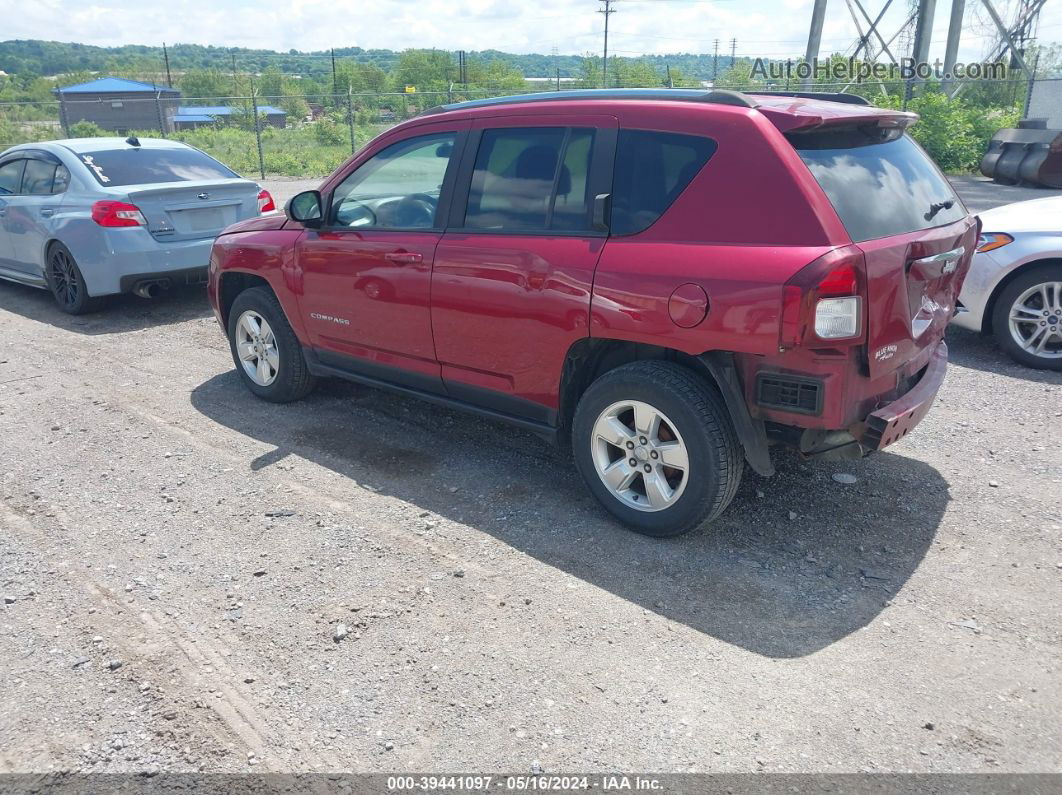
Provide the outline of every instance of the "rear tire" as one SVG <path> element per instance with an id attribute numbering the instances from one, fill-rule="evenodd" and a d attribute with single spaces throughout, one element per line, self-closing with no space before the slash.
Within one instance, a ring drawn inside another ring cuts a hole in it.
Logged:
<path id="1" fill-rule="evenodd" d="M 575 462 L 589 489 L 608 511 L 637 532 L 654 537 L 675 536 L 705 527 L 722 513 L 731 502 L 739 485 L 743 467 L 742 449 L 722 399 L 706 381 L 691 370 L 667 361 L 643 361 L 625 365 L 601 375 L 584 393 L 575 411 L 572 438 Z"/>
<path id="2" fill-rule="evenodd" d="M 1002 350 L 1020 364 L 1037 369 L 1062 370 L 1062 265 L 1050 264 L 1033 268 L 1012 280 L 999 295 L 993 308 L 992 325 L 994 335 Z"/>
<path id="3" fill-rule="evenodd" d="M 79 267 L 69 249 L 61 243 L 55 242 L 47 250 L 45 272 L 46 282 L 58 307 L 64 312 L 73 315 L 80 315 L 101 309 L 102 299 L 89 296 L 86 284 Z"/>
<path id="4" fill-rule="evenodd" d="M 273 292 L 267 287 L 260 286 L 248 289 L 238 294 L 229 311 L 228 332 L 231 352 L 237 372 L 248 389 L 258 397 L 274 403 L 286 403 L 301 399 L 310 393 L 316 385 L 316 379 L 309 371 L 301 346 Z"/>

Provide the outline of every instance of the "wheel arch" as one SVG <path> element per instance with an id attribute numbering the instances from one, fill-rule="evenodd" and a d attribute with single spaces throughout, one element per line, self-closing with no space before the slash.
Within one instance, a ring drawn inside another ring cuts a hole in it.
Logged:
<path id="1" fill-rule="evenodd" d="M 1054 257 L 1049 257 L 1041 259 L 1033 260 L 1025 263 L 1007 273 L 994 287 L 985 306 L 982 316 L 982 334 L 994 334 L 993 321 L 997 300 L 1003 292 L 1015 279 L 1019 278 L 1034 268 L 1051 265 L 1062 266 L 1062 258 Z"/>
<path id="2" fill-rule="evenodd" d="M 229 312 L 235 299 L 239 294 L 252 287 L 263 286 L 269 289 L 279 299 L 276 291 L 267 279 L 257 274 L 241 271 L 223 271 L 219 276 L 218 299 L 218 306 L 223 328 L 228 328 Z"/>
<path id="3" fill-rule="evenodd" d="M 670 361 L 693 371 L 721 395 L 750 466 L 759 474 L 769 476 L 775 472 L 770 460 L 765 429 L 762 421 L 753 419 L 749 414 L 731 352 L 713 351 L 692 355 L 679 350 L 643 343 L 587 337 L 577 341 L 569 348 L 563 364 L 560 386 L 558 419 L 561 439 L 568 440 L 576 405 L 591 383 L 610 370 L 632 362 L 650 360 Z"/>

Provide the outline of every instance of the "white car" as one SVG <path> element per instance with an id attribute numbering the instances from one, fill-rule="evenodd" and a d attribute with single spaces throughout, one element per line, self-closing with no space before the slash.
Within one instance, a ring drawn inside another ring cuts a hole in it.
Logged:
<path id="1" fill-rule="evenodd" d="M 952 321 L 955 325 L 975 331 L 993 334 L 1004 351 L 1019 363 L 1038 369 L 1062 370 L 1062 195 L 1005 205 L 981 213 L 982 232 L 978 248 L 960 294 L 956 313 Z"/>

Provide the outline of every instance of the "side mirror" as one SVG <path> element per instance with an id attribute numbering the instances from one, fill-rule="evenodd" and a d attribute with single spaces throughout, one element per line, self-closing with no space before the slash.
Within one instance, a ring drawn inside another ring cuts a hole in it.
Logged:
<path id="1" fill-rule="evenodd" d="M 285 213 L 289 219 L 311 228 L 320 226 L 323 220 L 322 211 L 322 201 L 320 191 L 312 190 L 297 194 L 289 200 L 285 206 Z"/>

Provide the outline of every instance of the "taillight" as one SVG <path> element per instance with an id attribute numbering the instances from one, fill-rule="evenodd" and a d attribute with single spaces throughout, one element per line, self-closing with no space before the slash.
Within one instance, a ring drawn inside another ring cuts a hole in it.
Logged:
<path id="1" fill-rule="evenodd" d="M 125 202 L 108 200 L 94 202 L 91 211 L 91 217 L 99 225 L 105 227 L 134 227 L 147 225 L 146 219 L 137 206 Z"/>
<path id="2" fill-rule="evenodd" d="M 780 347 L 814 346 L 819 343 L 858 343 L 864 340 L 865 267 L 863 253 L 853 245 L 830 251 L 801 270 L 784 284 Z"/>
<path id="3" fill-rule="evenodd" d="M 275 211 L 276 210 L 276 206 L 272 197 L 268 191 L 263 189 L 259 193 L 257 198 L 258 202 L 258 208 L 259 214 Z"/>

